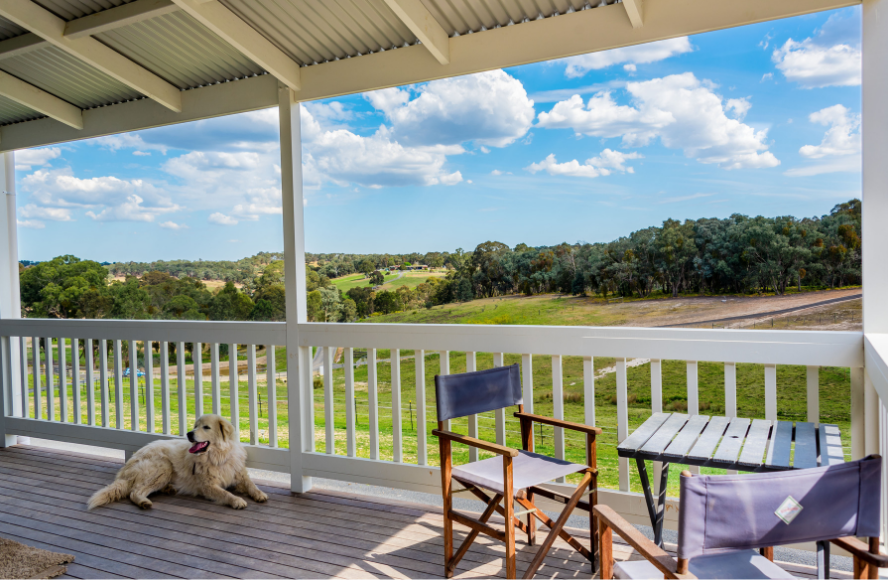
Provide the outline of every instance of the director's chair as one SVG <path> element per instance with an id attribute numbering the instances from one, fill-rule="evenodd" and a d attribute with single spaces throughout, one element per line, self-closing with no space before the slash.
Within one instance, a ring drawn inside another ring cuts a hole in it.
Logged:
<path id="1" fill-rule="evenodd" d="M 483 533 L 504 542 L 506 546 L 506 578 L 516 578 L 515 528 L 526 533 L 528 545 L 535 545 L 535 519 L 551 530 L 525 573 L 523 578 L 532 578 L 557 538 L 561 537 L 592 563 L 592 571 L 596 569 L 598 546 L 598 525 L 593 509 L 597 503 L 596 436 L 602 432 L 600 428 L 588 426 L 524 412 L 518 364 L 481 371 L 435 377 L 438 427 L 433 433 L 439 440 L 441 463 L 444 523 L 445 576 L 451 579 L 457 565 L 479 534 Z M 444 430 L 446 420 L 507 408 L 518 404 L 519 411 L 514 414 L 521 423 L 522 451 Z M 586 466 L 533 453 L 533 423 L 539 423 L 580 432 L 586 435 Z M 591 545 L 588 549 L 563 529 L 568 519 L 576 507 L 590 513 Z M 469 492 L 486 503 L 487 507 L 479 519 L 474 519 L 453 510 L 452 495 L 461 491 Z M 501 456 L 454 467 L 452 463 L 451 450 L 452 443 L 463 444 Z M 539 485 L 575 473 L 582 473 L 581 481 L 572 495 L 565 495 Z M 566 504 L 561 514 L 554 523 L 533 501 L 536 494 Z M 469 527 L 471 531 L 454 555 L 453 534 L 453 521 Z M 506 523 L 504 532 L 492 527 L 487 522 L 495 511 L 503 516 Z M 452 485 L 454 479 L 464 488 L 454 492 Z M 515 513 L 514 501 L 524 509 Z M 527 514 L 526 524 L 518 518 Z"/>

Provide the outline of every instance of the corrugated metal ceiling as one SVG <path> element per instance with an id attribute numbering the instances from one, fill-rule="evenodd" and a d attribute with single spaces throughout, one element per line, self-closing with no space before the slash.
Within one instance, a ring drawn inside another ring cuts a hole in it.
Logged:
<path id="1" fill-rule="evenodd" d="M 134 0 L 31 0 L 68 22 L 69 21 L 129 3 Z"/>
<path id="2" fill-rule="evenodd" d="M 184 12 L 176 12 L 98 35 L 97 39 L 181 89 L 185 89 L 263 73 L 263 69 L 232 47 Z"/>
<path id="3" fill-rule="evenodd" d="M 44 115 L 29 108 L 19 104 L 4 97 L 0 96 L 0 125 L 16 122 L 27 121 L 42 118 Z"/>

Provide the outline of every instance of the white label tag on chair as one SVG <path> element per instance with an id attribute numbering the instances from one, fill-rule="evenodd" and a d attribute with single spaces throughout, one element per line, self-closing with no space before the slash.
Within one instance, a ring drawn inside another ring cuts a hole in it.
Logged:
<path id="1" fill-rule="evenodd" d="M 784 523 L 788 525 L 796 518 L 803 508 L 792 496 L 788 496 L 777 509 L 775 513 Z"/>

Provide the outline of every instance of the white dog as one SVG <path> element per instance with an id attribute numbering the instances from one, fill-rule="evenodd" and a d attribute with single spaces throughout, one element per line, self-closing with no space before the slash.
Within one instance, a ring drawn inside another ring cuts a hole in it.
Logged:
<path id="1" fill-rule="evenodd" d="M 176 493 L 199 496 L 236 509 L 246 508 L 248 502 L 226 490 L 233 486 L 235 492 L 245 494 L 257 502 L 265 502 L 268 496 L 256 487 L 250 478 L 245 464 L 246 454 L 231 423 L 218 415 L 208 414 L 198 418 L 192 431 L 187 433 L 188 442 L 181 440 L 165 440 L 153 442 L 136 452 L 118 473 L 113 483 L 95 493 L 88 502 L 88 508 L 92 509 L 127 497 L 144 510 L 153 506 L 148 497 L 153 492 Z"/>

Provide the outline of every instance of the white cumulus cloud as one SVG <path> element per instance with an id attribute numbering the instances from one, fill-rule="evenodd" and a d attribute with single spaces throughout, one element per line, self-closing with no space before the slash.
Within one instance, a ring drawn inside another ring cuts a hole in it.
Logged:
<path id="1" fill-rule="evenodd" d="M 813 36 L 800 41 L 789 39 L 772 53 L 772 59 L 776 67 L 790 81 L 795 82 L 804 88 L 817 88 L 829 86 L 856 86 L 861 84 L 861 52 L 859 22 L 859 14 L 853 15 L 837 13 L 830 17 L 821 29 Z"/>
<path id="2" fill-rule="evenodd" d="M 859 172 L 861 168 L 861 152 L 862 148 L 860 131 L 861 117 L 852 113 L 840 103 L 820 110 L 809 115 L 809 121 L 827 127 L 824 137 L 819 145 L 803 145 L 798 152 L 807 159 L 818 160 L 816 164 L 801 166 L 788 170 L 786 174 L 792 176 L 809 176 L 839 172 Z"/>
<path id="3" fill-rule="evenodd" d="M 19 210 L 20 216 L 24 218 L 45 219 L 55 221 L 72 221 L 71 210 L 67 208 L 47 207 L 38 206 L 34 204 L 27 204 Z"/>
<path id="4" fill-rule="evenodd" d="M 43 222 L 35 220 L 17 220 L 17 226 L 32 229 L 44 229 L 45 225 Z"/>
<path id="5" fill-rule="evenodd" d="M 591 70 L 600 70 L 614 65 L 625 64 L 624 69 L 628 72 L 635 72 L 637 64 L 646 64 L 661 61 L 671 57 L 693 51 L 693 47 L 687 37 L 675 38 L 581 55 L 564 59 L 566 66 L 565 73 L 568 78 L 574 78 L 581 77 Z"/>
<path id="6" fill-rule="evenodd" d="M 530 128 L 535 114 L 533 103 L 529 98 L 522 83 L 502 70 L 494 70 L 476 74 L 433 81 L 418 89 L 418 96 L 411 99 L 411 91 L 394 88 L 372 92 L 365 96 L 373 107 L 383 112 L 391 124 L 391 136 L 400 143 L 411 146 L 454 145 L 470 141 L 493 147 L 504 147 L 524 136 Z"/>
<path id="7" fill-rule="evenodd" d="M 188 225 L 176 223 L 172 221 L 166 221 L 158 224 L 161 228 L 173 230 L 177 230 L 188 229 L 189 227 Z"/>
<path id="8" fill-rule="evenodd" d="M 687 157 L 696 158 L 700 163 L 715 164 L 727 169 L 774 167 L 781 162 L 767 149 L 767 129 L 756 130 L 739 119 L 729 117 L 727 113 L 740 117 L 748 112 L 749 104 L 747 99 L 733 99 L 726 103 L 710 82 L 698 79 L 689 72 L 646 81 L 628 83 L 625 88 L 632 104 L 618 104 L 610 91 L 602 91 L 592 96 L 586 104 L 578 94 L 557 104 L 548 112 L 541 112 L 538 117 L 538 126 L 549 129 L 571 129 L 577 134 L 608 138 L 621 137 L 623 145 L 629 147 L 645 146 L 657 137 L 665 147 L 682 150 Z"/>
<path id="9" fill-rule="evenodd" d="M 220 212 L 214 212 L 207 218 L 210 223 L 229 226 L 239 224 L 238 220 L 234 218 L 224 214 Z"/>
<path id="10" fill-rule="evenodd" d="M 15 170 L 29 171 L 35 166 L 41 167 L 48 165 L 51 160 L 60 157 L 61 153 L 61 149 L 56 147 L 46 147 L 48 148 L 30 149 L 16 151 L 14 155 L 15 159 Z"/>
<path id="11" fill-rule="evenodd" d="M 534 174 L 543 170 L 553 176 L 570 176 L 592 178 L 610 175 L 614 170 L 623 173 L 634 173 L 634 168 L 625 165 L 626 161 L 644 157 L 637 152 L 625 153 L 608 149 L 604 149 L 599 156 L 587 159 L 584 163 L 574 160 L 563 163 L 558 163 L 555 154 L 550 154 L 541 162 L 532 164 L 524 169 Z"/>

